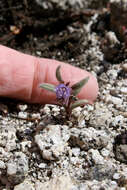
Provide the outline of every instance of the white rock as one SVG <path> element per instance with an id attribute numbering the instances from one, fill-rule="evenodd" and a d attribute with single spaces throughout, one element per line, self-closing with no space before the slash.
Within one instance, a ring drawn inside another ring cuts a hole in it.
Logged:
<path id="1" fill-rule="evenodd" d="M 48 105 L 45 105 L 43 109 L 42 110 L 44 114 L 49 114 L 50 113 L 50 109 Z"/>
<path id="2" fill-rule="evenodd" d="M 123 94 L 127 94 L 127 87 L 122 87 L 120 90 L 121 93 Z"/>
<path id="3" fill-rule="evenodd" d="M 41 54 L 41 51 L 36 51 L 36 54 L 39 56 L 41 56 L 42 52 Z"/>
<path id="4" fill-rule="evenodd" d="M 108 95 L 110 96 L 107 98 L 109 98 L 108 101 L 110 103 L 112 103 L 116 105 L 121 105 L 123 101 L 122 98 L 120 98 Z"/>
<path id="5" fill-rule="evenodd" d="M 5 163 L 2 161 L 0 161 L 0 169 L 5 169 L 6 167 Z"/>
<path id="6" fill-rule="evenodd" d="M 113 120 L 113 124 L 112 122 L 113 126 L 119 125 L 118 124 L 121 125 L 119 124 L 123 124 L 124 120 L 124 117 L 121 115 L 116 116 Z"/>
<path id="7" fill-rule="evenodd" d="M 28 165 L 28 159 L 24 153 L 20 152 L 15 152 L 9 161 L 8 160 L 7 166 L 7 170 L 8 180 L 12 183 L 17 184 L 23 181 L 25 176 L 27 173 L 29 168 Z"/>
<path id="8" fill-rule="evenodd" d="M 31 143 L 31 141 L 24 141 L 20 143 L 21 146 L 21 150 L 24 152 L 28 150 L 28 148 L 32 147 L 31 146 L 32 141 Z"/>
<path id="9" fill-rule="evenodd" d="M 107 73 L 107 74 L 111 80 L 115 80 L 117 78 L 118 72 L 117 70 L 109 70 Z"/>
<path id="10" fill-rule="evenodd" d="M 106 37 L 108 41 L 109 40 L 110 45 L 120 44 L 118 43 L 120 43 L 117 38 L 114 32 L 110 31 L 106 33 Z"/>
<path id="11" fill-rule="evenodd" d="M 41 163 L 41 165 L 40 163 L 38 167 L 42 169 L 46 168 L 47 164 L 45 163 Z"/>
<path id="12" fill-rule="evenodd" d="M 28 113 L 26 112 L 22 112 L 22 111 L 18 113 L 18 117 L 21 118 L 26 119 L 28 117 Z"/>
<path id="13" fill-rule="evenodd" d="M 75 156 L 79 156 L 80 154 L 80 148 L 76 147 L 78 148 L 72 148 L 72 154 Z"/>
<path id="14" fill-rule="evenodd" d="M 100 149 L 101 148 L 105 148 L 103 147 L 107 146 L 109 139 L 108 135 L 106 134 L 104 130 L 97 130 L 91 127 L 87 128 L 82 128 L 82 131 L 81 129 L 73 128 L 71 130 L 72 134 L 71 135 L 71 142 L 74 146 L 77 145 L 82 149 L 86 151 L 87 150 L 91 149 L 92 148 Z"/>
<path id="15" fill-rule="evenodd" d="M 24 182 L 20 184 L 15 186 L 14 189 L 15 190 L 35 190 L 34 185 L 29 181 L 24 181 Z"/>
<path id="16" fill-rule="evenodd" d="M 121 177 L 119 173 L 115 173 L 113 176 L 113 179 L 117 180 Z"/>
<path id="17" fill-rule="evenodd" d="M 87 152 L 91 155 L 91 157 L 95 164 L 104 164 L 104 159 L 100 154 L 98 150 L 91 149 Z"/>
<path id="18" fill-rule="evenodd" d="M 110 152 L 110 151 L 104 148 L 101 150 L 101 152 L 102 156 L 107 157 L 109 156 Z"/>
<path id="19" fill-rule="evenodd" d="M 43 130 L 44 131 L 36 135 L 35 136 L 35 141 L 39 148 L 41 152 L 43 158 L 49 160 L 53 160 L 57 158 L 62 154 L 63 154 L 66 146 L 66 144 L 70 137 L 70 133 L 67 126 L 53 125 L 49 125 Z"/>
<path id="20" fill-rule="evenodd" d="M 54 178 L 49 181 L 43 183 L 39 182 L 36 182 L 35 185 L 35 190 L 73 190 L 71 189 L 77 190 L 76 185 L 74 181 L 74 179 L 73 181 L 69 175 L 65 176 L 67 175 L 62 175 L 64 176 L 56 177 Z"/>
<path id="21" fill-rule="evenodd" d="M 127 72 L 127 63 L 126 63 L 122 65 L 122 69 L 126 72 Z"/>
<path id="22" fill-rule="evenodd" d="M 0 125 L 0 145 L 1 147 L 5 147 L 7 152 L 11 151 L 16 149 L 16 139 L 17 141 L 16 133 L 16 129 L 14 127 L 10 126 L 6 126 L 2 125 L 1 127 Z"/>
<path id="23" fill-rule="evenodd" d="M 80 107 L 76 107 L 78 108 L 73 109 L 72 113 L 76 118 L 80 116 L 82 108 Z"/>
<path id="24" fill-rule="evenodd" d="M 19 104 L 18 107 L 20 110 L 20 111 L 24 111 L 29 107 L 25 104 L 26 105 L 21 104 Z"/>

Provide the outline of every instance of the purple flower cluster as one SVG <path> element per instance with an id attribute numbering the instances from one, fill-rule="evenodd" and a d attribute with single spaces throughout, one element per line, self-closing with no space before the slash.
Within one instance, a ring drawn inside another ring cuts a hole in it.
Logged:
<path id="1" fill-rule="evenodd" d="M 55 92 L 56 90 L 56 96 L 58 100 L 63 100 L 64 104 L 66 104 L 67 106 L 71 93 L 71 88 L 67 86 L 64 84 L 58 84 L 60 85 L 56 86 Z"/>
<path id="2" fill-rule="evenodd" d="M 55 86 L 52 84 L 45 83 L 41 84 L 40 85 L 41 88 L 48 90 L 56 94 L 56 98 L 58 102 L 59 105 L 64 107 L 66 112 L 66 116 L 69 118 L 73 109 L 79 106 L 85 105 L 88 101 L 84 99 L 82 100 L 78 100 L 77 95 L 85 84 L 88 82 L 89 78 L 90 77 L 87 77 L 74 84 L 70 87 L 69 88 L 69 83 L 71 82 L 67 82 L 65 85 L 64 81 L 61 76 L 60 69 L 60 64 L 56 69 L 56 77 L 60 84 L 56 86 Z"/>

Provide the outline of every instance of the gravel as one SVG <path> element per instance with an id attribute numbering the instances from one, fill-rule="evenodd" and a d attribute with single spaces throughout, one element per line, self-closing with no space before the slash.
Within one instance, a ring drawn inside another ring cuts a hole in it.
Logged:
<path id="1" fill-rule="evenodd" d="M 120 1 L 110 0 L 112 30 L 106 28 L 104 19 L 105 13 L 101 14 L 97 13 L 89 18 L 89 21 L 78 27 L 74 24 L 67 28 L 68 31 L 74 31 L 81 35 L 82 39 L 81 43 L 83 48 L 81 54 L 75 59 L 71 58 L 65 61 L 73 65 L 86 69 L 91 72 L 97 77 L 99 85 L 99 93 L 96 102 L 92 105 L 88 105 L 74 109 L 70 120 L 65 119 L 64 109 L 55 105 L 32 105 L 18 101 L 16 102 L 12 100 L 8 102 L 2 100 L 0 107 L 0 180 L 1 182 L 0 189 L 5 190 L 23 190 L 21 189 L 36 190 L 92 190 L 126 190 L 127 188 L 127 124 L 127 62 L 125 50 L 122 55 L 120 48 L 124 42 L 116 35 L 120 32 L 120 36 L 123 37 L 120 31 L 120 23 L 127 24 L 117 17 L 114 6 L 124 12 L 123 15 L 126 15 L 126 9 L 127 1 L 123 1 L 125 6 L 119 6 Z M 55 0 L 45 1 L 35 0 L 44 9 L 53 8 L 54 3 L 63 10 L 73 7 L 76 11 L 82 8 L 101 8 L 105 1 L 84 1 L 80 0 L 70 1 L 59 1 Z M 101 17 L 101 33 L 97 28 L 100 22 Z M 115 25 L 118 28 L 114 29 Z"/>

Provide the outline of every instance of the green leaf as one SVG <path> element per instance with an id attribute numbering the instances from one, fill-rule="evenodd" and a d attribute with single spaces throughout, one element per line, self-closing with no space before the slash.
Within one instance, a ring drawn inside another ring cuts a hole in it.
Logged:
<path id="1" fill-rule="evenodd" d="M 50 91 L 53 92 L 55 92 L 55 86 L 51 84 L 45 83 L 41 84 L 40 83 L 39 87 Z"/>
<path id="2" fill-rule="evenodd" d="M 81 106 L 89 103 L 89 101 L 84 99 L 80 100 L 79 100 L 72 104 L 71 104 L 70 108 L 71 110 L 79 106 Z"/>
<path id="3" fill-rule="evenodd" d="M 63 83 L 64 82 L 61 76 L 60 71 L 61 66 L 59 65 L 56 70 L 56 77 L 58 81 Z"/>
<path id="4" fill-rule="evenodd" d="M 76 96 L 80 91 L 84 85 L 88 82 L 89 78 L 90 77 L 87 77 L 83 79 L 82 80 L 75 84 L 71 87 L 73 90 L 73 95 L 75 95 Z"/>

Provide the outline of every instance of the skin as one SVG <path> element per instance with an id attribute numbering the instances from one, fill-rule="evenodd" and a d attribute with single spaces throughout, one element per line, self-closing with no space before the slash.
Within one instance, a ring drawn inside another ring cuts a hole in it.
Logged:
<path id="1" fill-rule="evenodd" d="M 55 102 L 56 98 L 55 94 L 46 90 L 39 88 L 39 85 L 43 83 L 50 83 L 55 85 L 59 84 L 55 76 L 55 72 L 58 65 L 61 65 L 61 73 L 63 80 L 64 78 L 65 83 L 70 81 L 70 86 L 73 84 L 86 77 L 89 76 L 90 78 L 88 82 L 82 89 L 78 96 L 78 98 L 83 99 L 87 99 L 91 104 L 96 99 L 98 92 L 98 84 L 96 78 L 86 71 L 72 66 L 68 64 L 54 60 L 50 59 L 39 58 L 18 52 L 18 51 L 8 48 L 4 46 L 0 45 L 0 96 L 2 97 L 6 97 L 18 99 L 23 100 L 27 102 L 34 103 L 50 103 Z"/>

